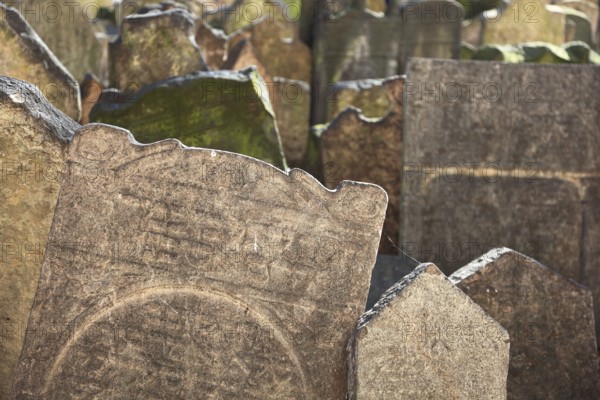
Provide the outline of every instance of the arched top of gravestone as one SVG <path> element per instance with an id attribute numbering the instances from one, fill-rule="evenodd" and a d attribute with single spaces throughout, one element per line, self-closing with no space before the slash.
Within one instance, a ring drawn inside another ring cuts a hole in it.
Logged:
<path id="1" fill-rule="evenodd" d="M 75 131 L 81 126 L 52 105 L 42 94 L 38 88 L 31 84 L 23 81 L 8 77 L 0 76 L 0 107 L 8 106 L 18 109 L 22 112 L 28 114 L 35 120 L 39 121 L 45 125 L 50 133 L 58 140 L 65 143 L 71 141 Z"/>
<path id="2" fill-rule="evenodd" d="M 40 80 L 40 85 L 49 85 L 44 89 L 57 91 L 55 105 L 61 107 L 63 111 L 69 113 L 71 118 L 78 119 L 81 111 L 79 84 L 71 74 L 16 9 L 0 3 L 0 25 L 5 25 L 18 38 L 18 42 L 26 48 L 28 63 L 40 65 L 41 69 L 37 73 L 47 74 L 47 77 L 39 76 L 34 77 Z M 28 71 L 22 71 L 24 75 L 18 75 L 19 78 L 30 79 L 26 74 L 31 74 L 31 66 L 20 66 Z M 11 74 L 5 70 L 7 65 L 3 65 L 0 69 L 0 73 Z M 15 55 L 3 54 L 2 57 L 10 57 Z M 48 78 L 52 81 L 43 81 Z"/>

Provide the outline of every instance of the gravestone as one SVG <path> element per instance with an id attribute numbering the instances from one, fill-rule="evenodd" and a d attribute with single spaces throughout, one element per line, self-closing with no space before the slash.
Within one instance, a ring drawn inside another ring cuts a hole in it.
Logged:
<path id="1" fill-rule="evenodd" d="M 402 31 L 401 35 L 402 39 L 400 46 L 398 63 L 399 73 L 404 73 L 409 58 L 413 57 L 436 58 L 447 58 L 458 59 L 460 54 L 461 33 L 464 10 L 460 3 L 453 0 L 408 0 L 401 3 L 400 12 Z"/>
<path id="2" fill-rule="evenodd" d="M 235 71 L 255 67 L 258 73 L 267 85 L 272 85 L 273 79 L 262 62 L 258 57 L 256 50 L 250 40 L 246 39 L 242 39 L 230 48 L 228 52 L 228 58 L 222 65 L 220 69 Z M 269 99 L 273 102 L 274 98 L 269 95 Z"/>
<path id="3" fill-rule="evenodd" d="M 198 18 L 196 21 L 196 26 L 195 39 L 200 49 L 202 56 L 206 63 L 208 68 L 212 70 L 218 70 L 226 59 L 227 55 L 229 39 L 227 35 L 222 31 L 211 27 L 206 23 Z"/>
<path id="4" fill-rule="evenodd" d="M 275 22 L 266 17 L 257 23 L 246 27 L 239 31 L 231 34 L 230 42 L 233 47 L 238 41 L 246 39 L 251 42 L 255 50 L 257 57 L 265 67 L 269 75 L 307 82 L 311 82 L 312 56 L 310 48 L 299 40 L 297 31 L 293 22 Z"/>
<path id="5" fill-rule="evenodd" d="M 327 115 L 326 101 L 331 95 L 331 91 L 335 82 L 389 77 L 397 74 L 397 55 L 400 38 L 399 28 L 401 24 L 397 17 L 393 16 L 384 17 L 365 8 L 364 2 L 357 0 L 352 7 L 333 18 L 320 21 L 316 28 L 316 38 L 313 48 L 313 58 L 315 67 L 313 81 L 313 107 L 311 119 L 312 124 L 326 123 Z"/>
<path id="6" fill-rule="evenodd" d="M 592 264 L 583 265 L 581 255 L 582 203 L 582 177 L 600 175 L 600 160 L 595 153 L 600 146 L 599 97 L 600 68 L 584 66 L 562 66 L 415 59 L 409 65 L 405 87 L 404 173 L 402 182 L 401 241 L 407 253 L 418 260 L 436 262 L 445 273 L 450 273 L 486 251 L 498 247 L 511 247 L 557 268 L 565 276 L 580 281 L 582 275 L 600 273 Z"/>
<path id="7" fill-rule="evenodd" d="M 32 27 L 52 52 L 75 78 L 78 81 L 82 80 L 86 72 L 100 73 L 100 66 L 102 54 L 101 46 L 95 35 L 103 32 L 103 27 L 98 23 L 97 14 L 99 7 L 103 2 L 97 2 L 89 0 L 58 1 L 50 0 L 6 0 L 4 4 L 16 8 Z"/>
<path id="8" fill-rule="evenodd" d="M 282 143 L 283 149 L 287 163 L 292 167 L 301 167 L 305 158 L 308 141 L 310 114 L 310 85 L 306 82 L 275 77 L 270 91 L 273 95 L 273 105 Z"/>
<path id="9" fill-rule="evenodd" d="M 374 307 L 360 318 L 348 346 L 350 372 L 348 382 L 349 399 L 433 399 L 437 400 L 460 399 L 506 399 L 506 381 L 509 359 L 509 336 L 506 330 L 456 287 L 432 264 L 421 264 L 414 271 L 388 290 Z"/>
<path id="10" fill-rule="evenodd" d="M 0 62 L 0 75 L 8 76 L 30 82 L 38 87 L 51 102 L 56 107 L 73 119 L 77 120 L 80 116 L 80 106 L 79 87 L 77 82 L 48 48 L 31 27 L 14 8 L 0 4 L 0 51 L 2 55 Z"/>
<path id="11" fill-rule="evenodd" d="M 483 44 L 515 44 L 538 41 L 559 45 L 563 43 L 565 37 L 564 24 L 561 24 L 561 16 L 553 14 L 546 9 L 546 2 L 543 0 L 513 0 L 506 8 L 490 10 L 485 12 L 483 40 Z"/>
<path id="12" fill-rule="evenodd" d="M 28 83 L 10 78 L 0 76 L 0 317 L 0 396 L 3 400 L 9 398 L 12 381 L 16 369 L 35 292 L 44 256 L 44 252 L 63 173 L 65 148 L 79 125 L 51 105 L 37 88 Z"/>
<path id="13" fill-rule="evenodd" d="M 384 87 L 385 82 L 390 79 L 396 79 L 396 77 L 391 77 L 386 79 L 374 79 L 351 81 L 342 81 L 334 83 L 329 97 L 325 102 L 327 109 L 327 121 L 331 121 L 340 113 L 348 107 L 354 107 L 360 109 L 363 115 L 368 118 L 383 118 L 390 110 L 392 106 L 390 98 Z"/>
<path id="14" fill-rule="evenodd" d="M 492 250 L 454 273 L 450 279 L 487 313 L 508 330 L 511 339 L 510 350 L 511 354 L 507 385 L 508 399 L 594 399 L 600 397 L 600 380 L 598 366 L 592 297 L 590 290 L 562 276 L 527 256 L 506 248 Z"/>
<path id="15" fill-rule="evenodd" d="M 396 255 L 378 254 L 376 262 L 371 275 L 371 282 L 365 311 L 370 310 L 385 292 L 405 276 L 412 272 L 419 263 L 415 260 L 411 259 L 405 255 Z"/>
<path id="16" fill-rule="evenodd" d="M 321 133 L 319 146 L 320 164 L 334 166 L 325 171 L 322 180 L 327 187 L 335 188 L 341 180 L 348 179 L 376 183 L 385 189 L 389 197 L 389 201 L 379 251 L 386 254 L 397 254 L 400 208 L 400 197 L 402 169 L 402 135 L 403 113 L 402 105 L 403 89 L 403 79 L 399 77 L 385 81 L 384 86 L 393 109 L 384 117 L 376 120 L 368 120 L 356 109 L 350 107 L 337 116 Z"/>
<path id="17" fill-rule="evenodd" d="M 564 0 L 558 2 L 559 5 L 567 7 L 583 12 L 589 19 L 591 23 L 592 35 L 592 39 L 596 41 L 596 37 L 599 19 L 599 11 L 598 4 L 591 1 L 585 0 Z"/>
<path id="18" fill-rule="evenodd" d="M 144 14 L 134 14 L 124 19 L 121 28 L 121 36 L 119 40 L 110 44 L 111 66 L 111 85 L 121 90 L 137 90 L 146 85 L 165 79 L 207 69 L 199 48 L 194 39 L 195 28 L 193 18 L 183 9 L 173 9 L 162 12 L 157 11 Z"/>
<path id="19" fill-rule="evenodd" d="M 575 9 L 558 5 L 548 4 L 545 9 L 552 14 L 560 23 L 560 25 L 564 27 L 565 36 L 564 37 L 563 42 L 582 41 L 589 45 L 593 45 L 592 27 L 589 17 L 584 13 Z"/>
<path id="20" fill-rule="evenodd" d="M 91 123 L 78 131 L 68 153 L 69 173 L 63 182 L 41 277 L 11 398 L 31 397 L 85 399 L 96 398 L 196 398 L 200 392 L 203 398 L 276 399 L 340 399 L 346 396 L 347 369 L 343 349 L 364 306 L 387 198 L 383 190 L 374 185 L 346 181 L 335 193 L 327 190 L 303 170 L 292 170 L 289 175 L 263 162 L 237 154 L 212 150 L 183 148 L 176 139 L 140 146 L 126 130 Z"/>
<path id="21" fill-rule="evenodd" d="M 199 72 L 180 77 L 172 78 L 147 86 L 132 96 L 123 93 L 113 97 L 113 102 L 101 102 L 94 107 L 90 115 L 90 121 L 108 123 L 131 130 L 137 139 L 145 143 L 149 143 L 166 138 L 179 138 L 185 145 L 232 151 L 248 155 L 271 163 L 280 168 L 286 167 L 277 126 L 274 119 L 272 107 L 269 101 L 267 89 L 254 68 L 245 70 L 236 72 L 226 71 Z"/>

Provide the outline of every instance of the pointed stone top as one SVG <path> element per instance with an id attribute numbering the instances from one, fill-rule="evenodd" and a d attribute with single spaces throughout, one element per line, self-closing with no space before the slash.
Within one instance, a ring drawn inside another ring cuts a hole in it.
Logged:
<path id="1" fill-rule="evenodd" d="M 470 279 L 477 279 L 489 268 L 501 268 L 506 270 L 518 268 L 522 272 L 522 267 L 526 266 L 531 269 L 531 273 L 537 273 L 546 275 L 554 280 L 560 280 L 570 284 L 584 291 L 589 291 L 589 289 L 546 266 L 534 259 L 523 254 L 506 247 L 493 249 L 456 271 L 448 277 L 452 283 L 457 284 L 464 281 L 466 285 Z"/>
<path id="2" fill-rule="evenodd" d="M 69 142 L 80 125 L 52 105 L 43 95 L 38 88 L 31 84 L 23 81 L 4 76 L 0 76 L 0 107 L 8 105 L 20 109 L 45 125 L 53 135 L 57 139 L 63 142 Z"/>

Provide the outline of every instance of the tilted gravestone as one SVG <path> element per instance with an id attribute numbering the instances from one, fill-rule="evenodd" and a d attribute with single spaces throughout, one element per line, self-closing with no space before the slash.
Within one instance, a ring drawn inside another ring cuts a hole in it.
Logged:
<path id="1" fill-rule="evenodd" d="M 0 75 L 8 76 L 30 82 L 38 87 L 42 92 L 52 103 L 56 107 L 73 119 L 79 120 L 81 109 L 79 91 L 79 86 L 77 82 L 48 48 L 46 45 L 17 11 L 16 9 L 0 4 L 0 51 L 2 55 L 0 62 Z"/>
<path id="2" fill-rule="evenodd" d="M 337 116 L 320 134 L 319 151 L 321 165 L 332 165 L 323 175 L 322 179 L 327 187 L 335 188 L 341 180 L 348 179 L 376 183 L 385 189 L 390 197 L 380 244 L 380 252 L 387 254 L 398 254 L 397 248 L 399 232 L 400 198 L 402 167 L 403 79 L 399 77 L 385 81 L 384 86 L 392 106 L 390 112 L 382 118 L 374 120 L 365 119 L 357 109 L 349 108 Z"/>
<path id="3" fill-rule="evenodd" d="M 15 7 L 34 29 L 48 47 L 74 77 L 78 81 L 82 80 L 85 74 L 91 72 L 99 75 L 102 55 L 101 43 L 96 39 L 96 33 L 102 32 L 102 28 L 97 23 L 97 14 L 100 4 L 90 0 L 57 1 L 51 0 L 8 0 L 2 2 L 9 6 Z"/>
<path id="4" fill-rule="evenodd" d="M 268 98 L 268 91 L 255 69 L 250 69 L 236 72 L 226 71 L 200 72 L 166 80 L 147 86 L 131 97 L 123 93 L 119 102 L 101 102 L 94 107 L 90 115 L 90 121 L 108 123 L 131 130 L 138 140 L 148 143 L 167 138 L 178 138 L 187 146 L 204 147 L 232 151 L 248 155 L 271 163 L 281 168 L 286 167 L 278 131 L 273 115 L 273 110 Z"/>
<path id="5" fill-rule="evenodd" d="M 530 399 L 594 399 L 600 397 L 600 381 L 591 291 L 565 278 L 529 257 L 506 248 L 493 250 L 455 272 L 450 279 L 486 312 L 508 330 L 511 339 L 510 350 L 511 354 L 507 384 L 508 400 Z"/>
<path id="6" fill-rule="evenodd" d="M 47 239 L 57 199 L 64 166 L 65 148 L 79 125 L 51 105 L 37 88 L 28 83 L 5 77 L 0 77 L 0 361 L 0 398 L 5 399 L 9 398 L 13 377 L 18 361 L 33 300 L 35 294 Z"/>
<path id="7" fill-rule="evenodd" d="M 184 148 L 176 139 L 140 146 L 126 130 L 90 123 L 77 132 L 68 153 L 69 170 L 62 185 L 45 260 L 12 395 L 14 400 L 27 397 L 87 399 L 186 397 L 262 399 L 340 399 L 346 396 L 347 369 L 343 349 L 363 309 L 387 199 L 384 190 L 374 185 L 346 181 L 337 191 L 328 191 L 303 170 L 293 170 L 287 174 L 263 162 L 237 154 L 212 150 Z"/>
<path id="8" fill-rule="evenodd" d="M 157 11 L 144 14 L 134 14 L 124 19 L 121 28 L 121 35 L 118 41 L 110 44 L 111 70 L 111 85 L 121 90 L 137 90 L 146 85 L 165 79 L 207 69 L 199 48 L 194 38 L 195 30 L 194 20 L 189 13 L 181 9 L 174 9 L 162 12 Z"/>
<path id="9" fill-rule="evenodd" d="M 397 75 L 397 52 L 400 39 L 399 28 L 401 24 L 397 17 L 386 17 L 365 9 L 364 1 L 356 0 L 350 8 L 334 18 L 320 21 L 317 26 L 317 34 L 313 49 L 313 57 L 315 68 L 313 82 L 313 96 L 314 102 L 312 116 L 312 124 L 325 123 L 327 116 L 325 103 L 330 96 L 334 83 L 340 81 L 381 78 Z"/>
<path id="10" fill-rule="evenodd" d="M 509 335 L 503 327 L 458 289 L 432 264 L 421 264 L 414 271 L 388 290 L 374 307 L 360 318 L 348 346 L 350 372 L 348 382 L 349 400 L 389 399 L 482 399 L 497 400 L 506 399 L 506 382 L 509 359 Z"/>
<path id="11" fill-rule="evenodd" d="M 600 148 L 599 97 L 600 68 L 584 66 L 516 65 L 503 63 L 414 59 L 409 65 L 405 87 L 404 172 L 402 190 L 401 242 L 411 257 L 424 261 L 435 261 L 448 274 L 493 247 L 511 247 L 556 267 L 561 274 L 580 281 L 581 275 L 600 274 L 593 264 L 582 264 L 581 254 L 582 204 L 582 177 L 600 175 L 600 161 L 593 150 Z"/>
<path id="12" fill-rule="evenodd" d="M 195 23 L 196 27 L 195 35 L 195 39 L 199 47 L 208 68 L 212 70 L 218 70 L 226 59 L 228 51 L 229 37 L 222 31 L 211 27 L 206 23 L 200 19 L 197 19 Z"/>
<path id="13" fill-rule="evenodd" d="M 398 53 L 398 73 L 404 73 L 409 58 L 414 57 L 437 58 L 447 58 L 458 59 L 460 52 L 461 33 L 464 10 L 460 3 L 453 0 L 408 0 L 401 3 L 400 8 L 400 15 L 402 31 L 401 36 L 401 42 Z"/>
<path id="14" fill-rule="evenodd" d="M 246 39 L 251 42 L 256 52 L 257 57 L 265 67 L 269 76 L 298 80 L 306 82 L 311 82 L 312 56 L 310 48 L 300 41 L 297 32 L 294 28 L 295 24 L 291 22 L 284 22 L 272 21 L 267 17 L 258 22 L 231 34 L 230 46 L 234 46 L 240 40 Z"/>

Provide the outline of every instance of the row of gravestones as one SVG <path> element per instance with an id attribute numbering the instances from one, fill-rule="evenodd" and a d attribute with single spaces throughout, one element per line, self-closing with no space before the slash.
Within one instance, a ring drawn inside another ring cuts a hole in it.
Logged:
<path id="1" fill-rule="evenodd" d="M 384 293 L 371 310 L 363 312 L 387 201 L 385 192 L 375 185 L 346 181 L 334 191 L 327 191 L 308 173 L 296 169 L 286 173 L 251 157 L 215 150 L 186 148 L 174 139 L 142 146 L 124 129 L 96 123 L 82 127 L 49 104 L 33 86 L 14 79 L 0 78 L 0 142 L 2 146 L 1 226 L 2 260 L 0 302 L 3 362 L 0 371 L 0 396 L 15 399 L 74 399 L 195 398 L 200 393 L 207 398 L 292 399 L 361 399 L 416 398 L 439 399 L 590 399 L 599 397 L 600 382 L 591 291 L 509 248 L 493 250 L 447 277 L 433 264 L 422 264 Z"/>

